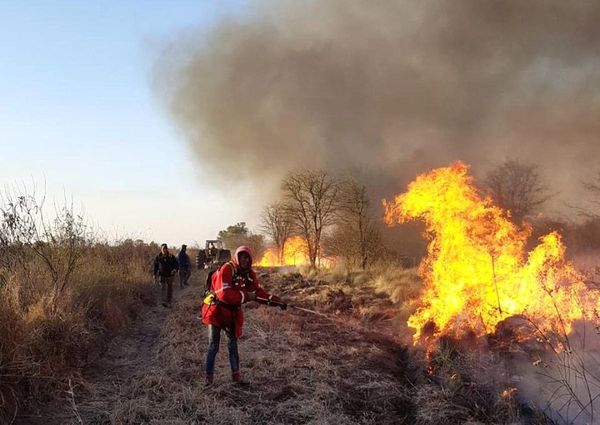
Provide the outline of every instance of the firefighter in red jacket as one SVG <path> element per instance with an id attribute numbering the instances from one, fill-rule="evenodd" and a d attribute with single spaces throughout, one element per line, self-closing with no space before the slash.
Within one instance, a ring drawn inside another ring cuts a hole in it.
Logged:
<path id="1" fill-rule="evenodd" d="M 241 305 L 249 301 L 255 301 L 268 305 L 276 305 L 283 309 L 288 308 L 286 304 L 260 287 L 256 273 L 252 268 L 252 257 L 251 250 L 245 246 L 240 246 L 235 252 L 232 261 L 225 264 L 217 271 L 210 276 L 211 282 L 210 291 L 203 304 L 202 311 L 202 322 L 208 325 L 209 344 L 206 359 L 206 385 L 211 385 L 213 382 L 215 359 L 219 349 L 221 330 L 224 330 L 228 338 L 229 359 L 232 372 L 232 381 L 239 383 L 244 383 L 241 379 L 237 341 L 242 334 L 242 330 L 244 317 Z"/>

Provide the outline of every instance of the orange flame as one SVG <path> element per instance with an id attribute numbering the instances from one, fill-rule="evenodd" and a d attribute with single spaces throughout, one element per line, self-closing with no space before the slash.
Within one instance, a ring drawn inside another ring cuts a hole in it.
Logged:
<path id="1" fill-rule="evenodd" d="M 280 261 L 276 248 L 269 248 L 263 255 L 261 259 L 256 265 L 264 267 L 289 266 L 297 266 L 307 264 L 309 263 L 308 249 L 305 240 L 299 236 L 295 236 L 288 239 L 285 244 L 283 256 Z"/>
<path id="2" fill-rule="evenodd" d="M 591 293 L 583 278 L 564 257 L 565 248 L 558 233 L 553 232 L 541 238 L 538 246 L 526 255 L 525 244 L 532 230 L 527 224 L 521 230 L 508 220 L 510 214 L 494 205 L 490 198 L 482 199 L 477 192 L 466 165 L 459 162 L 445 168 L 439 168 L 419 176 L 410 184 L 406 193 L 396 196 L 393 202 L 384 200 L 386 224 L 392 225 L 416 219 L 422 219 L 426 225 L 426 236 L 430 239 L 427 258 L 420 264 L 419 273 L 424 283 L 424 290 L 416 311 L 408 320 L 408 325 L 415 330 L 414 343 L 418 342 L 426 325 L 435 324 L 432 337 L 447 335 L 460 338 L 470 331 L 480 336 L 494 332 L 497 324 L 506 318 L 517 315 L 525 315 L 540 333 L 554 332 L 564 336 L 570 332 L 574 320 L 585 318 L 592 318 L 599 305 L 598 293 Z"/>
<path id="3" fill-rule="evenodd" d="M 300 266 L 310 264 L 308 249 L 306 242 L 302 237 L 295 236 L 288 239 L 285 244 L 283 256 L 280 261 L 276 248 L 269 248 L 263 255 L 257 266 L 266 267 L 291 266 Z M 327 268 L 331 268 L 335 263 L 335 259 L 327 257 L 321 257 L 320 262 L 321 265 Z"/>
<path id="4" fill-rule="evenodd" d="M 509 388 L 505 388 L 501 393 L 501 397 L 505 399 L 512 398 L 517 392 L 518 391 L 517 388 L 513 387 L 507 387 Z"/>

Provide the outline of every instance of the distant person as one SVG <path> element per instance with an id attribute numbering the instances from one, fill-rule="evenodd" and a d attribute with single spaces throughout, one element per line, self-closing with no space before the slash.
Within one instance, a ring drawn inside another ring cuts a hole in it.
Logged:
<path id="1" fill-rule="evenodd" d="M 179 268 L 176 257 L 169 252 L 167 245 L 163 243 L 161 246 L 161 252 L 156 257 L 154 261 L 154 276 L 155 280 L 158 278 L 161 285 L 162 299 L 162 305 L 165 307 L 172 307 L 173 279 Z"/>
<path id="2" fill-rule="evenodd" d="M 190 258 L 186 251 L 187 245 L 183 244 L 178 254 L 177 259 L 179 266 L 179 278 L 180 288 L 185 288 L 183 287 L 189 286 L 188 281 L 191 275 L 191 263 Z"/>
<path id="3" fill-rule="evenodd" d="M 233 383 L 248 384 L 241 379 L 239 356 L 237 342 L 242 333 L 244 317 L 241 305 L 249 301 L 256 301 L 268 305 L 276 305 L 283 309 L 288 308 L 286 304 L 260 287 L 256 273 L 252 268 L 252 255 L 250 249 L 245 246 L 240 246 L 235 252 L 233 260 L 225 264 L 217 271 L 209 275 L 210 290 L 209 294 L 204 300 L 202 311 L 202 322 L 208 325 L 208 336 L 209 342 L 205 369 L 206 373 L 205 382 L 207 386 L 213 384 L 215 361 L 220 345 L 221 330 L 224 330 L 228 338 L 228 350 Z"/>
<path id="4" fill-rule="evenodd" d="M 214 259 L 217 255 L 217 249 L 212 242 L 209 243 L 208 252 L 209 256 Z"/>

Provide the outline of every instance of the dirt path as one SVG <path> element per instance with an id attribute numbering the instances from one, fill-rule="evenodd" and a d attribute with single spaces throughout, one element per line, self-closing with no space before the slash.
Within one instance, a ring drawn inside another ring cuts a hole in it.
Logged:
<path id="1" fill-rule="evenodd" d="M 85 376 L 89 386 L 79 399 L 75 391 L 74 403 L 71 407 L 71 418 L 79 422 L 78 415 L 83 423 L 109 423 L 112 418 L 112 412 L 119 408 L 123 401 L 128 399 L 136 383 L 148 375 L 160 371 L 161 366 L 158 360 L 158 355 L 165 345 L 164 337 L 165 323 L 172 312 L 158 303 L 136 320 L 127 332 L 111 341 L 106 352 L 94 365 Z M 182 290 L 174 289 L 174 302 L 177 303 L 182 298 L 190 295 L 192 291 L 189 287 Z"/>
<path id="2" fill-rule="evenodd" d="M 165 347 L 164 339 L 165 323 L 175 310 L 163 307 L 159 301 L 160 294 L 157 290 L 156 305 L 150 306 L 129 325 L 128 329 L 109 342 L 103 353 L 84 374 L 84 382 L 74 386 L 73 395 L 62 402 L 58 402 L 39 415 L 23 415 L 18 418 L 16 424 L 42 424 L 47 425 L 72 423 L 97 424 L 112 423 L 113 416 L 112 412 L 127 399 L 133 385 L 145 376 L 161 369 L 157 361 L 159 352 Z M 191 286 L 180 290 L 176 282 L 174 282 L 174 303 L 191 296 L 194 291 Z"/>
<path id="3" fill-rule="evenodd" d="M 240 342 L 240 353 L 244 377 L 252 383 L 249 387 L 240 387 L 230 382 L 226 343 L 222 345 L 217 361 L 216 382 L 211 389 L 204 388 L 202 376 L 206 343 L 205 327 L 198 322 L 199 286 L 197 285 L 176 292 L 175 306 L 171 311 L 159 305 L 148 309 L 124 334 L 114 339 L 102 357 L 93 365 L 85 376 L 86 384 L 75 386 L 74 397 L 57 406 L 57 410 L 19 423 L 44 424 L 198 424 L 202 423 L 239 424 L 346 423 L 410 423 L 413 407 L 407 394 L 406 354 L 401 346 L 386 336 L 339 320 L 333 321 L 296 311 L 281 311 L 276 308 L 247 306 L 245 332 Z"/>

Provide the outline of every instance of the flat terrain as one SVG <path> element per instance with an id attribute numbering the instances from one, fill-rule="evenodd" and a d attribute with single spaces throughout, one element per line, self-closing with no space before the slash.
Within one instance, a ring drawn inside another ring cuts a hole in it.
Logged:
<path id="1" fill-rule="evenodd" d="M 393 424 L 413 422 L 413 406 L 408 396 L 407 357 L 405 349 L 382 326 L 371 326 L 328 310 L 329 318 L 291 309 L 283 311 L 277 308 L 247 304 L 245 332 L 239 343 L 243 375 L 251 384 L 245 388 L 231 383 L 227 357 L 226 338 L 222 339 L 221 350 L 218 356 L 215 385 L 208 389 L 204 387 L 203 374 L 205 349 L 207 344 L 206 327 L 200 323 L 198 315 L 201 300 L 200 273 L 196 275 L 191 287 L 175 291 L 174 309 L 166 309 L 159 304 L 150 307 L 107 346 L 105 351 L 88 369 L 82 378 L 73 381 L 73 392 L 42 411 L 19 417 L 18 424 L 194 424 L 207 423 L 225 424 L 362 423 Z M 280 274 L 263 273 L 263 285 L 276 293 L 284 292 L 289 300 L 302 304 L 302 293 L 280 283 Z M 298 275 L 291 278 L 298 288 L 306 288 L 308 284 Z"/>

